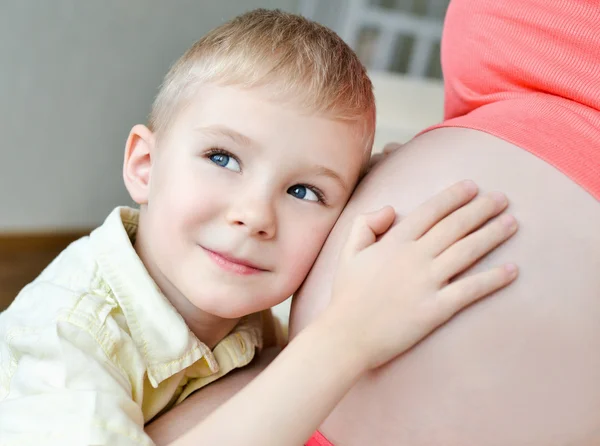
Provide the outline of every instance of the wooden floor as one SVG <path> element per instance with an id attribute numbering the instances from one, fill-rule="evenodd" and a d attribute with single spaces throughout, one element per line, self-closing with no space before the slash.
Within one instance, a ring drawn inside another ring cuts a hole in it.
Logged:
<path id="1" fill-rule="evenodd" d="M 85 234 L 86 230 L 66 233 L 38 234 L 0 234 L 0 311 L 5 309 L 24 286 L 35 278 L 69 243 Z"/>

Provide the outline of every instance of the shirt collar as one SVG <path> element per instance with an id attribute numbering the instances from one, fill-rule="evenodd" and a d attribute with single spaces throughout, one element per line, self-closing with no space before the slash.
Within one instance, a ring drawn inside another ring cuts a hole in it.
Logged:
<path id="1" fill-rule="evenodd" d="M 181 316 L 162 293 L 147 271 L 132 244 L 137 232 L 140 211 L 126 207 L 117 207 L 107 218 L 103 225 L 91 233 L 90 240 L 101 275 L 107 283 L 122 308 L 134 343 L 145 359 L 148 377 L 151 384 L 156 387 L 164 380 L 204 358 L 209 369 L 214 373 L 219 370 L 219 365 L 210 349 L 193 334 Z"/>

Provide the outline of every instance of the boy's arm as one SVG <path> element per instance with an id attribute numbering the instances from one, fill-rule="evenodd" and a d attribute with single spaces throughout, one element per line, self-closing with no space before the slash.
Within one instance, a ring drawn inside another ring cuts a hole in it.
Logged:
<path id="1" fill-rule="evenodd" d="M 395 217 L 390 207 L 357 218 L 341 257 L 330 305 L 321 316 L 294 339 L 263 373 L 201 423 L 172 444 L 191 445 L 199 442 L 232 445 L 299 445 L 306 441 L 364 371 L 380 366 L 408 349 L 463 308 L 480 298 L 510 283 L 517 276 L 514 266 L 500 267 L 455 281 L 454 277 L 516 232 L 516 223 L 511 217 L 498 219 L 476 230 L 506 207 L 506 202 L 500 196 L 490 196 L 472 201 L 477 189 L 470 183 L 462 183 L 447 190 L 423 205 L 389 231 Z"/>
<path id="2" fill-rule="evenodd" d="M 115 340 L 101 323 L 101 314 L 107 314 L 109 309 L 98 308 L 98 314 L 81 315 L 74 310 L 68 315 L 64 308 L 59 314 L 31 309 L 43 301 L 42 297 L 60 300 L 59 289 L 39 283 L 31 286 L 18 298 L 21 305 L 9 308 L 0 319 L 0 445 L 58 445 L 75 444 L 114 445 L 153 445 L 143 429 L 144 419 L 140 405 L 132 399 L 132 388 L 127 375 L 109 354 L 115 356 L 119 350 Z M 128 339 L 124 335 L 120 341 L 121 347 Z M 83 306 L 87 296 L 82 296 L 80 301 Z M 24 306 L 24 299 L 28 299 L 32 302 Z"/>
<path id="3" fill-rule="evenodd" d="M 366 368 L 360 357 L 349 353 L 352 349 L 339 331 L 334 333 L 336 325 L 323 321 L 309 327 L 293 340 L 263 372 L 204 422 L 191 430 L 172 444 L 177 445 L 195 445 L 202 441 L 208 444 L 249 445 L 301 445 L 326 417 Z M 323 366 L 334 363 L 335 367 Z"/>
<path id="4" fill-rule="evenodd" d="M 202 421 L 255 378 L 274 360 L 281 351 L 279 347 L 271 347 L 260 351 L 249 365 L 232 371 L 225 377 L 214 382 L 191 395 L 183 401 L 145 426 L 145 431 L 158 446 L 168 445 Z"/>

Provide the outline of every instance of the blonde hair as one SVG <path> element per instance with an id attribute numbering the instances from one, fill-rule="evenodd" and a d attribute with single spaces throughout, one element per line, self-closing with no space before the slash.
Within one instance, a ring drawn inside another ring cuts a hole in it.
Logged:
<path id="1" fill-rule="evenodd" d="M 364 67 L 350 47 L 330 29 L 300 16 L 276 10 L 258 9 L 242 15 L 216 28 L 193 45 L 172 67 L 166 76 L 153 105 L 149 120 L 149 127 L 157 134 L 165 132 L 177 112 L 194 94 L 198 85 L 204 83 L 214 83 L 218 85 L 234 85 L 246 88 L 264 88 L 279 100 L 287 100 L 309 111 L 337 120 L 347 121 L 358 126 L 368 157 L 373 141 L 375 122 L 375 103 L 371 82 Z"/>

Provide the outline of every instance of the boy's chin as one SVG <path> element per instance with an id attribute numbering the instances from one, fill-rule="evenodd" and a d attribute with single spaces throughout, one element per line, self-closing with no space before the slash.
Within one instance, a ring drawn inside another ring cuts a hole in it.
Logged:
<path id="1" fill-rule="evenodd" d="M 271 307 L 267 304 L 263 305 L 257 305 L 257 298 L 254 296 L 242 296 L 238 293 L 235 297 L 228 295 L 213 294 L 209 297 L 205 295 L 189 299 L 193 305 L 203 312 L 223 319 L 237 319 L 247 315 L 262 311 Z"/>

